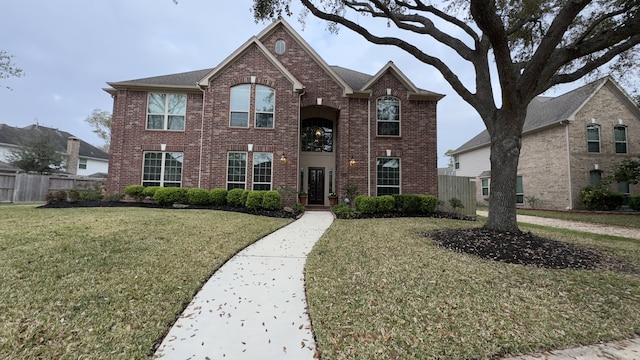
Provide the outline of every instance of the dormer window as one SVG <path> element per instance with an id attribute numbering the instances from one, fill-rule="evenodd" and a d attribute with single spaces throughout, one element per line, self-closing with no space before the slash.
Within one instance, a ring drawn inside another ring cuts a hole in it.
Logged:
<path id="1" fill-rule="evenodd" d="M 275 46 L 275 50 L 276 54 L 281 55 L 285 53 L 286 49 L 286 44 L 284 40 L 280 39 L 276 41 Z"/>

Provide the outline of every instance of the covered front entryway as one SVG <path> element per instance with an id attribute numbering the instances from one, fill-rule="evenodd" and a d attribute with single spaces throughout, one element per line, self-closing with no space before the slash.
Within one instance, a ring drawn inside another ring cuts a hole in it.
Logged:
<path id="1" fill-rule="evenodd" d="M 299 188 L 304 192 L 308 192 L 308 205 L 328 205 L 328 194 L 336 192 L 335 184 L 336 146 L 336 132 L 338 117 L 338 109 L 317 105 L 304 107 L 301 111 L 300 132 L 300 165 L 300 179 Z"/>

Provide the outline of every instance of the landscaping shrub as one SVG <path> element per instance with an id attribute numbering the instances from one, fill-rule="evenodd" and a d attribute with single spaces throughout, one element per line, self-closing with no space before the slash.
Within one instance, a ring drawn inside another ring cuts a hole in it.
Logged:
<path id="1" fill-rule="evenodd" d="M 406 214 L 416 214 L 420 213 L 422 204 L 422 199 L 418 195 L 410 194 L 395 194 L 391 196 L 394 198 L 395 210 L 398 212 Z"/>
<path id="2" fill-rule="evenodd" d="M 355 216 L 355 209 L 346 204 L 342 203 L 337 205 L 332 208 L 333 212 L 337 215 L 335 216 L 342 219 L 347 219 L 351 218 Z"/>
<path id="3" fill-rule="evenodd" d="M 297 213 L 301 213 L 305 211 L 305 206 L 299 203 L 293 203 L 291 207 L 294 212 Z"/>
<path id="4" fill-rule="evenodd" d="M 49 204 L 53 204 L 65 202 L 67 201 L 67 192 L 63 190 L 58 190 L 56 191 L 51 191 L 46 194 L 45 199 L 46 203 Z"/>
<path id="5" fill-rule="evenodd" d="M 274 190 L 273 190 L 265 192 L 263 198 L 262 207 L 267 210 L 279 210 L 283 208 L 281 197 L 279 192 Z"/>
<path id="6" fill-rule="evenodd" d="M 245 204 L 242 199 L 244 194 L 245 190 L 240 188 L 236 188 L 236 189 L 229 190 L 227 193 L 227 204 L 231 206 L 238 207 L 243 207 Z"/>
<path id="7" fill-rule="evenodd" d="M 262 207 L 263 198 L 265 193 L 264 191 L 249 191 L 247 195 L 247 199 L 245 203 L 245 206 L 250 209 L 261 209 Z"/>
<path id="8" fill-rule="evenodd" d="M 360 212 L 364 214 L 372 214 L 377 213 L 377 205 L 378 201 L 377 201 L 376 197 L 368 196 L 364 195 L 360 195 L 356 197 L 355 205 L 355 209 Z"/>
<path id="9" fill-rule="evenodd" d="M 154 201 L 161 205 L 171 205 L 176 203 L 187 204 L 188 200 L 187 189 L 183 188 L 174 187 L 170 187 L 166 188 L 162 187 L 155 191 L 154 197 Z"/>
<path id="10" fill-rule="evenodd" d="M 95 189 L 97 190 L 90 190 L 84 191 L 79 193 L 80 200 L 87 201 L 100 201 L 103 199 L 103 195 L 101 190 L 99 189 Z"/>
<path id="11" fill-rule="evenodd" d="M 244 190 L 241 196 L 241 201 L 242 205 L 240 206 L 246 206 L 246 202 L 248 197 L 249 191 L 250 190 Z"/>
<path id="12" fill-rule="evenodd" d="M 80 197 L 80 191 L 76 189 L 70 189 L 68 193 L 68 201 L 72 203 L 79 201 Z"/>
<path id="13" fill-rule="evenodd" d="M 125 194 L 121 193 L 120 194 L 116 194 L 110 195 L 105 198 L 105 201 L 117 201 L 115 202 L 122 200 L 125 196 Z"/>
<path id="14" fill-rule="evenodd" d="M 162 187 L 158 186 L 149 186 L 144 188 L 143 195 L 144 195 L 143 198 L 146 197 L 154 198 L 155 193 L 157 190 L 158 189 Z"/>
<path id="15" fill-rule="evenodd" d="M 207 190 L 200 188 L 189 188 L 187 191 L 188 203 L 192 205 L 206 205 L 210 203 L 210 198 L 209 193 Z"/>
<path id="16" fill-rule="evenodd" d="M 640 211 L 640 195 L 633 195 L 629 197 L 629 207 L 634 210 L 639 211 Z"/>
<path id="17" fill-rule="evenodd" d="M 608 211 L 617 209 L 622 206 L 624 199 L 624 195 L 621 193 L 614 192 L 602 185 L 596 186 L 589 185 L 581 189 L 580 194 L 580 201 L 584 208 L 588 210 L 601 211 Z"/>
<path id="18" fill-rule="evenodd" d="M 418 195 L 421 200 L 420 213 L 424 214 L 428 214 L 433 213 L 436 211 L 438 204 L 438 200 L 435 196 L 431 195 Z"/>
<path id="19" fill-rule="evenodd" d="M 376 212 L 381 213 L 389 213 L 393 212 L 395 205 L 395 199 L 390 195 L 383 195 L 375 198 L 376 204 Z"/>
<path id="20" fill-rule="evenodd" d="M 358 208 L 360 204 L 363 200 L 365 197 L 369 197 L 366 195 L 359 195 L 354 198 L 349 198 L 350 200 L 351 205 L 358 211 L 360 211 Z"/>
<path id="21" fill-rule="evenodd" d="M 215 188 L 211 190 L 210 189 L 209 194 L 210 202 L 212 205 L 221 206 L 226 205 L 227 201 L 227 190 L 223 188 Z"/>
<path id="22" fill-rule="evenodd" d="M 138 201 L 139 201 L 143 200 L 145 196 L 144 193 L 145 188 L 141 185 L 129 185 L 125 187 L 125 194 L 133 198 Z"/>

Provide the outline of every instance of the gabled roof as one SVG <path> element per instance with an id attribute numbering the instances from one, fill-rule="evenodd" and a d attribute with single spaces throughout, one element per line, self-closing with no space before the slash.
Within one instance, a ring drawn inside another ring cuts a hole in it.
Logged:
<path id="1" fill-rule="evenodd" d="M 527 110 L 527 114 L 523 128 L 523 134 L 542 129 L 547 127 L 559 125 L 563 122 L 568 121 L 573 121 L 575 116 L 596 93 L 604 86 L 609 86 L 613 91 L 617 92 L 620 97 L 629 103 L 631 108 L 637 113 L 640 119 L 640 112 L 629 97 L 618 85 L 612 78 L 607 76 L 566 93 L 556 97 L 551 97 L 539 96 L 533 99 L 529 105 Z M 486 129 L 465 143 L 452 153 L 456 154 L 482 147 L 490 145 L 490 136 Z"/>
<path id="2" fill-rule="evenodd" d="M 39 125 L 30 125 L 23 128 L 14 127 L 4 124 L 0 124 L 0 144 L 16 147 L 24 146 L 30 140 L 36 139 L 41 135 L 45 135 L 49 137 L 58 152 L 63 153 L 67 153 L 67 142 L 70 137 L 78 138 L 67 132 Z M 105 160 L 109 160 L 109 154 L 80 139 L 79 157 L 90 158 Z"/>
<path id="3" fill-rule="evenodd" d="M 390 61 L 362 86 L 361 91 L 366 91 L 387 72 L 392 72 L 396 78 L 398 78 L 409 91 L 409 99 L 416 100 L 434 100 L 438 101 L 446 95 L 431 92 L 417 88 L 397 67 L 393 62 Z"/>

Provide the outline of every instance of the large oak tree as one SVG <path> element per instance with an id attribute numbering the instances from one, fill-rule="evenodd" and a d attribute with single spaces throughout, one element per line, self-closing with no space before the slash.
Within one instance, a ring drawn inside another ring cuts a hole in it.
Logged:
<path id="1" fill-rule="evenodd" d="M 637 71 L 640 48 L 640 0 L 452 0 L 448 1 L 410 0 L 300 0 L 304 11 L 330 22 L 330 30 L 342 26 L 354 31 L 372 43 L 395 46 L 407 52 L 425 64 L 435 67 L 458 95 L 479 113 L 491 137 L 491 198 L 486 228 L 501 231 L 518 231 L 516 219 L 516 176 L 521 144 L 521 135 L 528 105 L 532 99 L 555 85 L 573 82 L 606 67 L 613 72 Z M 291 0 L 254 0 L 253 12 L 256 20 L 270 20 L 284 14 L 291 15 Z M 475 83 L 465 84 L 461 79 L 461 72 L 454 67 L 461 58 L 475 71 Z M 359 19 L 364 15 L 383 20 L 382 26 L 361 26 Z M 407 40 L 413 34 L 419 34 L 433 42 L 419 42 Z M 441 56 L 443 47 L 452 50 L 454 55 L 449 57 Z M 396 36 L 398 29 L 407 36 Z M 434 40 L 440 48 L 432 46 Z"/>

